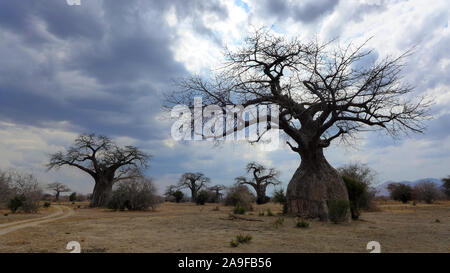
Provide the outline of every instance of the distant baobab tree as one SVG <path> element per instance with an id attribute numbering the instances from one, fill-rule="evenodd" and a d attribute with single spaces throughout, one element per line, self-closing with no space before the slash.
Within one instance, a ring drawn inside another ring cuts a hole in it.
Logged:
<path id="1" fill-rule="evenodd" d="M 219 202 L 223 195 L 224 194 L 220 192 L 227 188 L 223 185 L 222 185 L 218 184 L 220 185 L 215 185 L 208 188 L 213 194 L 214 192 L 214 200 L 215 202 Z"/>
<path id="2" fill-rule="evenodd" d="M 273 168 L 267 168 L 262 165 L 255 162 L 249 162 L 246 167 L 246 171 L 251 174 L 251 178 L 249 179 L 243 176 L 238 177 L 234 180 L 240 184 L 245 184 L 249 185 L 253 187 L 255 191 L 257 196 L 257 200 L 256 200 L 258 204 L 262 204 L 266 203 L 270 199 L 266 195 L 266 190 L 269 185 L 278 185 L 282 182 L 278 180 L 279 172 Z"/>
<path id="3" fill-rule="evenodd" d="M 316 40 L 307 42 L 276 35 L 265 29 L 260 29 L 251 34 L 237 50 L 226 50 L 224 65 L 213 72 L 213 76 L 209 80 L 196 75 L 179 81 L 179 87 L 167 97 L 166 106 L 181 104 L 192 106 L 194 97 L 201 96 L 204 103 L 217 105 L 225 111 L 229 106 L 260 106 L 272 104 L 279 105 L 279 117 L 278 128 L 284 132 L 287 139 L 286 144 L 295 152 L 299 154 L 301 161 L 287 188 L 287 207 L 288 213 L 328 220 L 328 206 L 331 200 L 348 200 L 348 194 L 340 174 L 326 161 L 323 150 L 329 146 L 333 140 L 340 139 L 346 141 L 356 133 L 369 130 L 381 129 L 394 136 L 409 132 L 421 132 L 425 129 L 423 122 L 427 119 L 430 102 L 416 96 L 410 96 L 413 89 L 410 85 L 402 83 L 401 71 L 408 52 L 398 57 L 385 57 L 372 62 L 370 58 L 371 51 L 363 49 L 366 43 L 360 45 L 334 46 L 336 42 L 322 43 Z M 242 127 L 233 126 L 224 131 L 230 135 Z M 256 119 L 245 121 L 245 127 L 257 123 Z"/>
<path id="4" fill-rule="evenodd" d="M 47 185 L 47 189 L 51 190 L 55 192 L 55 201 L 58 201 L 59 199 L 60 193 L 66 192 L 70 192 L 71 191 L 70 188 L 63 184 L 59 182 L 55 182 Z"/>
<path id="5" fill-rule="evenodd" d="M 205 187 L 206 187 L 206 185 L 210 183 L 210 179 L 204 175 L 205 174 L 199 172 L 195 173 L 187 172 L 189 173 L 184 173 L 181 177 L 178 184 L 178 189 L 187 188 L 191 191 L 191 200 L 192 202 L 196 202 L 198 192 Z"/>
<path id="6" fill-rule="evenodd" d="M 120 147 L 107 137 L 93 134 L 82 134 L 76 139 L 74 144 L 67 149 L 65 153 L 59 152 L 50 155 L 50 159 L 47 165 L 48 169 L 57 168 L 65 165 L 75 167 L 89 174 L 94 179 L 95 184 L 90 204 L 91 207 L 101 207 L 106 205 L 112 192 L 112 186 L 117 181 L 141 176 L 141 170 L 146 167 L 150 156 L 133 146 Z"/>

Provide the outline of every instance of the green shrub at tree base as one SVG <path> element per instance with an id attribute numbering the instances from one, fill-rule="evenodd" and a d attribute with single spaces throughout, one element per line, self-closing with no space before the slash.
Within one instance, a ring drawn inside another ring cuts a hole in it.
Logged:
<path id="1" fill-rule="evenodd" d="M 352 219 L 358 219 L 360 215 L 360 208 L 363 202 L 366 200 L 366 196 L 368 195 L 367 189 L 367 185 L 361 182 L 355 180 L 351 178 L 344 176 L 343 175 L 343 180 L 346 186 L 348 192 L 350 204 L 351 215 Z"/>
<path id="2" fill-rule="evenodd" d="M 346 221 L 347 218 L 350 205 L 349 206 L 349 201 L 345 200 L 334 200 L 336 201 L 331 201 L 329 204 L 329 219 L 333 222 L 337 224 L 338 223 Z"/>

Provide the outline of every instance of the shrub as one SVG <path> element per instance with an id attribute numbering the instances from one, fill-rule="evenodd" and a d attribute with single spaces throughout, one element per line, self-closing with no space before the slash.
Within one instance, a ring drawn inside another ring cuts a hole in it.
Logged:
<path id="1" fill-rule="evenodd" d="M 436 185 L 432 182 L 431 182 L 425 181 L 427 182 L 422 182 L 414 186 L 414 191 L 416 195 L 417 200 L 424 201 L 429 204 L 433 203 L 436 200 L 442 199 L 444 197 L 443 194 Z"/>
<path id="2" fill-rule="evenodd" d="M 45 208 L 49 208 L 51 205 L 51 203 L 49 202 L 45 202 L 43 206 Z"/>
<path id="3" fill-rule="evenodd" d="M 73 192 L 69 197 L 69 201 L 72 202 L 76 201 L 77 197 L 77 196 L 76 192 Z"/>
<path id="4" fill-rule="evenodd" d="M 265 212 L 264 211 L 260 211 L 259 214 L 259 216 L 264 216 L 265 214 Z"/>
<path id="5" fill-rule="evenodd" d="M 443 178 L 442 181 L 443 182 L 442 186 L 442 190 L 445 195 L 446 195 L 447 199 L 450 199 L 450 176 L 446 177 L 448 178 Z"/>
<path id="6" fill-rule="evenodd" d="M 284 189 L 282 188 L 278 189 L 280 190 L 275 190 L 273 196 L 273 201 L 277 203 L 279 203 L 283 205 L 287 203 L 286 194 L 285 196 Z"/>
<path id="7" fill-rule="evenodd" d="M 372 210 L 376 209 L 376 203 L 374 202 L 376 194 L 376 189 L 371 186 L 376 176 L 376 172 L 365 164 L 356 163 L 352 163 L 338 168 L 338 171 L 342 177 L 346 177 L 362 183 L 366 186 L 366 192 L 360 197 L 359 202 L 359 207 L 363 209 Z"/>
<path id="8" fill-rule="evenodd" d="M 156 195 L 156 189 L 154 188 L 152 180 L 142 177 L 133 179 L 127 180 L 121 182 L 117 185 L 115 190 L 113 190 L 111 198 L 108 204 L 108 208 L 116 210 L 122 210 L 126 209 L 131 210 L 145 210 L 149 208 L 154 209 L 159 202 L 159 200 Z"/>
<path id="9" fill-rule="evenodd" d="M 239 202 L 238 202 L 236 206 L 233 211 L 234 214 L 245 214 L 246 210 L 245 208 L 241 206 Z"/>
<path id="10" fill-rule="evenodd" d="M 24 195 L 15 195 L 9 202 L 8 207 L 11 211 L 11 212 L 15 213 L 18 209 L 22 207 L 26 199 Z"/>
<path id="11" fill-rule="evenodd" d="M 271 208 L 267 208 L 267 216 L 273 216 L 274 215 L 270 209 Z"/>
<path id="12" fill-rule="evenodd" d="M 173 195 L 175 199 L 176 203 L 180 203 L 183 199 L 184 197 L 184 193 L 182 191 L 178 190 L 174 192 Z"/>
<path id="13" fill-rule="evenodd" d="M 226 195 L 224 199 L 224 204 L 230 206 L 235 206 L 239 203 L 241 207 L 245 208 L 245 210 L 252 210 L 252 203 L 254 202 L 255 198 L 255 197 L 245 185 L 236 185 L 228 189 Z"/>
<path id="14" fill-rule="evenodd" d="M 404 203 L 406 203 L 411 200 L 412 200 L 412 196 L 413 188 L 408 185 L 406 185 L 398 183 L 392 183 L 388 185 L 387 189 L 389 190 L 391 198 L 394 200 L 400 201 Z"/>
<path id="15" fill-rule="evenodd" d="M 237 247 L 239 244 L 239 242 L 235 240 L 231 240 L 230 242 L 230 246 L 233 247 Z"/>
<path id="16" fill-rule="evenodd" d="M 240 235 L 236 236 L 236 241 L 240 243 L 248 243 L 251 241 L 252 237 L 249 235 L 244 235 L 238 234 Z"/>
<path id="17" fill-rule="evenodd" d="M 22 203 L 20 207 L 21 210 L 27 213 L 37 212 L 40 206 L 40 201 L 42 198 L 42 189 L 39 184 L 36 178 L 31 174 L 23 173 L 16 171 L 10 171 L 9 177 L 12 189 L 16 196 L 20 196 L 22 199 Z"/>
<path id="18" fill-rule="evenodd" d="M 366 195 L 368 194 L 367 190 L 367 186 L 363 183 L 355 180 L 351 178 L 344 176 L 343 179 L 347 189 L 349 197 L 351 214 L 352 219 L 358 219 L 360 215 L 360 208 L 364 200 Z"/>
<path id="19" fill-rule="evenodd" d="M 274 222 L 275 229 L 276 228 L 277 228 L 282 225 L 283 225 L 284 221 L 284 218 L 280 217 Z"/>
<path id="20" fill-rule="evenodd" d="M 331 201 L 329 207 L 329 216 L 330 220 L 336 223 L 344 222 L 347 218 L 349 207 L 349 201 L 345 200 L 334 200 L 336 201 Z"/>
<path id="21" fill-rule="evenodd" d="M 196 199 L 196 203 L 199 205 L 204 205 L 209 200 L 210 196 L 209 192 L 205 190 L 203 190 L 199 192 Z"/>
<path id="22" fill-rule="evenodd" d="M 296 227 L 299 228 L 308 228 L 309 226 L 309 222 L 305 221 L 301 219 L 299 220 L 297 220 L 296 223 Z"/>

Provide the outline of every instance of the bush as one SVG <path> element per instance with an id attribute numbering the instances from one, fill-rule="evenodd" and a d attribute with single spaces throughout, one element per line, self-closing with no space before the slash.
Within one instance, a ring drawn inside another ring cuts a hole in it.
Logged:
<path id="1" fill-rule="evenodd" d="M 239 202 L 238 202 L 236 206 L 233 211 L 234 214 L 245 214 L 246 210 L 245 208 L 241 206 Z"/>
<path id="2" fill-rule="evenodd" d="M 255 197 L 245 185 L 236 185 L 228 189 L 226 195 L 224 199 L 224 204 L 230 206 L 235 206 L 239 203 L 241 207 L 245 208 L 245 210 L 252 210 L 252 203 L 254 202 L 255 198 Z"/>
<path id="3" fill-rule="evenodd" d="M 348 212 L 350 205 L 349 206 L 349 201 L 345 200 L 334 200 L 336 201 L 331 201 L 329 207 L 329 216 L 330 220 L 336 223 L 344 222 L 347 218 Z"/>
<path id="4" fill-rule="evenodd" d="M 240 243 L 248 243 L 251 241 L 252 237 L 249 235 L 244 235 L 238 234 L 240 235 L 236 236 L 236 241 Z"/>
<path id="5" fill-rule="evenodd" d="M 350 203 L 350 207 L 352 219 L 358 219 L 360 215 L 360 208 L 362 204 L 366 198 L 364 197 L 368 194 L 367 190 L 367 186 L 364 183 L 360 182 L 348 177 L 344 176 L 343 179 L 347 189 L 349 197 Z"/>
<path id="6" fill-rule="evenodd" d="M 408 185 L 406 185 L 398 183 L 392 183 L 388 185 L 387 189 L 389 190 L 391 198 L 394 200 L 404 202 L 402 203 L 406 203 L 412 199 L 413 188 Z"/>
<path id="7" fill-rule="evenodd" d="M 286 204 L 287 201 L 285 193 L 283 188 L 278 189 L 280 190 L 275 190 L 273 196 L 273 200 L 274 202 L 282 204 L 282 205 Z"/>
<path id="8" fill-rule="evenodd" d="M 26 199 L 24 195 L 23 194 L 21 195 L 17 195 L 9 201 L 8 205 L 8 209 L 10 209 L 12 213 L 15 213 L 18 209 L 22 207 Z"/>
<path id="9" fill-rule="evenodd" d="M 267 208 L 267 216 L 273 216 L 274 215 L 270 209 L 271 208 Z"/>
<path id="10" fill-rule="evenodd" d="M 43 206 L 45 208 L 49 208 L 51 205 L 51 203 L 49 202 L 45 202 Z"/>
<path id="11" fill-rule="evenodd" d="M 284 218 L 280 217 L 274 222 L 274 227 L 277 228 L 280 226 L 282 226 L 284 223 Z"/>
<path id="12" fill-rule="evenodd" d="M 69 199 L 70 202 L 72 202 L 76 201 L 77 197 L 77 196 L 76 192 L 72 192 L 74 193 L 70 194 Z"/>
<path id="13" fill-rule="evenodd" d="M 237 247 L 239 244 L 239 242 L 235 240 L 231 240 L 230 242 L 230 246 L 233 247 Z"/>
<path id="14" fill-rule="evenodd" d="M 12 188 L 15 193 L 15 196 L 19 196 L 23 197 L 22 204 L 20 207 L 21 210 L 27 213 L 32 213 L 37 212 L 40 206 L 40 201 L 42 198 L 42 189 L 39 184 L 36 178 L 32 174 L 28 174 L 15 171 L 10 172 L 10 179 Z"/>
<path id="15" fill-rule="evenodd" d="M 429 204 L 433 203 L 436 200 L 442 199 L 444 198 L 443 194 L 436 185 L 432 182 L 425 181 L 427 182 L 422 182 L 414 186 L 414 191 L 416 195 L 417 200 L 422 201 L 424 201 Z"/>
<path id="16" fill-rule="evenodd" d="M 297 220 L 296 225 L 297 228 L 308 228 L 309 226 L 309 222 L 305 221 L 301 219 L 299 220 Z"/>
<path id="17" fill-rule="evenodd" d="M 184 193 L 182 191 L 178 190 L 173 193 L 173 197 L 175 198 L 176 203 L 180 203 L 183 199 L 184 197 Z"/>
<path id="18" fill-rule="evenodd" d="M 339 168 L 338 167 L 338 171 L 342 177 L 346 177 L 355 181 L 362 183 L 366 186 L 366 192 L 360 197 L 359 202 L 359 208 L 370 210 L 376 209 L 376 203 L 374 202 L 376 194 L 376 189 L 371 186 L 376 176 L 376 172 L 365 164 L 355 163 L 351 163 L 353 164 L 348 164 Z"/>
<path id="19" fill-rule="evenodd" d="M 443 178 L 442 181 L 443 182 L 442 186 L 442 190 L 445 195 L 446 195 L 447 199 L 450 199 L 450 176 L 446 177 L 448 178 Z"/>
<path id="20" fill-rule="evenodd" d="M 205 203 L 209 201 L 210 197 L 210 195 L 208 191 L 204 190 L 203 190 L 199 192 L 196 199 L 196 203 L 199 205 L 204 205 Z"/>
<path id="21" fill-rule="evenodd" d="M 111 198 L 108 204 L 108 208 L 116 210 L 122 210 L 126 209 L 131 210 L 145 210 L 149 208 L 154 209 L 159 202 L 160 202 L 156 195 L 156 191 L 151 180 L 146 178 L 141 177 L 137 178 L 123 181 L 116 185 L 116 189 L 113 190 Z"/>

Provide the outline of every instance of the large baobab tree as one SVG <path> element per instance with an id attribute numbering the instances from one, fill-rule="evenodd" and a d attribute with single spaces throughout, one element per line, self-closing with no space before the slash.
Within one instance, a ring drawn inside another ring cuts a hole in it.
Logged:
<path id="1" fill-rule="evenodd" d="M 251 162 L 247 164 L 246 169 L 247 173 L 251 174 L 251 178 L 249 179 L 243 176 L 235 178 L 235 181 L 240 184 L 245 184 L 249 185 L 253 187 L 255 191 L 257 196 L 257 200 L 256 200 L 258 204 L 262 204 L 266 203 L 270 199 L 266 195 L 266 190 L 269 185 L 278 185 L 282 182 L 278 180 L 279 172 L 273 168 L 267 168 L 264 166 L 255 162 Z"/>
<path id="2" fill-rule="evenodd" d="M 427 110 L 430 103 L 421 98 L 412 95 L 413 87 L 403 83 L 401 74 L 404 58 L 409 54 L 404 54 L 398 57 L 377 58 L 374 62 L 370 50 L 363 49 L 365 44 L 357 46 L 352 45 L 340 46 L 335 41 L 324 43 L 318 41 L 304 42 L 297 39 L 289 39 L 264 29 L 253 32 L 237 50 L 226 50 L 225 65 L 214 71 L 213 77 L 206 79 L 196 76 L 179 81 L 179 88 L 167 97 L 167 106 L 178 104 L 193 105 L 193 97 L 202 96 L 204 104 L 216 104 L 225 111 L 230 106 L 261 106 L 274 103 L 279 106 L 278 127 L 287 139 L 286 144 L 295 152 L 299 154 L 301 161 L 287 188 L 287 207 L 289 213 L 298 214 L 308 217 L 319 217 L 326 222 L 328 218 L 328 205 L 330 201 L 341 199 L 348 200 L 348 195 L 344 183 L 338 173 L 327 161 L 323 152 L 336 139 L 347 140 L 356 133 L 369 130 L 382 129 L 394 136 L 408 132 L 422 132 L 424 128 L 423 121 L 428 118 Z M 228 135 L 233 134 L 239 128 L 234 125 L 224 131 Z M 245 121 L 245 127 L 257 121 L 254 119 Z M 277 128 L 271 126 L 266 129 Z"/>
<path id="3" fill-rule="evenodd" d="M 76 139 L 74 144 L 67 149 L 65 153 L 59 152 L 50 155 L 50 159 L 47 165 L 48 169 L 57 168 L 64 166 L 70 166 L 75 167 L 89 174 L 94 179 L 95 184 L 90 205 L 92 207 L 101 207 L 106 205 L 111 193 L 113 184 L 118 181 L 135 177 L 141 176 L 141 170 L 147 166 L 149 156 L 134 146 L 129 146 L 121 147 L 116 144 L 106 136 L 97 136 L 94 134 L 82 134 Z"/>
<path id="4" fill-rule="evenodd" d="M 210 183 L 210 179 L 207 177 L 202 173 L 196 172 L 198 173 L 193 173 L 187 172 L 189 173 L 184 173 L 181 177 L 178 184 L 178 188 L 182 189 L 183 188 L 188 188 L 191 192 L 191 200 L 192 202 L 196 202 L 198 193 L 202 188 L 206 187 L 207 184 Z"/>
<path id="5" fill-rule="evenodd" d="M 58 201 L 59 199 L 60 193 L 66 192 L 70 192 L 71 191 L 70 188 L 63 184 L 59 182 L 55 182 L 47 185 L 47 189 L 51 190 L 55 192 L 55 201 Z"/>

